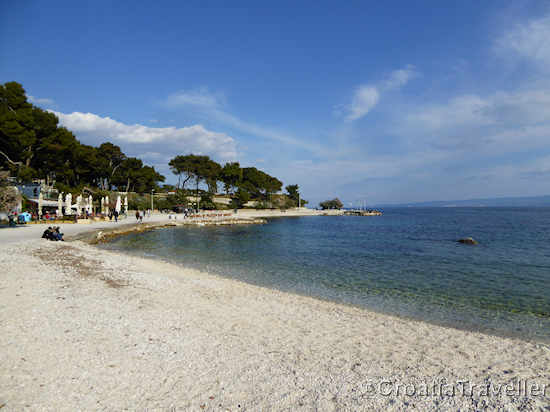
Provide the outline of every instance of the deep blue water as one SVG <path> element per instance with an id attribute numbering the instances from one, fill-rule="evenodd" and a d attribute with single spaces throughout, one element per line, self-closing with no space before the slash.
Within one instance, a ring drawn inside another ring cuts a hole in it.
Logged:
<path id="1" fill-rule="evenodd" d="M 162 259 L 251 283 L 361 306 L 383 312 L 421 319 L 444 325 L 530 339 L 550 341 L 550 208 L 396 208 L 386 209 L 381 217 L 309 217 L 272 219 L 265 225 L 222 227 L 186 227 L 164 229 L 119 238 L 103 247 Z M 456 240 L 467 235 L 479 241 L 479 246 L 460 245 Z"/>

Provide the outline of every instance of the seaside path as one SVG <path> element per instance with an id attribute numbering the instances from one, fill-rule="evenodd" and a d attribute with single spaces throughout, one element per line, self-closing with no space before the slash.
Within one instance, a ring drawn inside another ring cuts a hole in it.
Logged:
<path id="1" fill-rule="evenodd" d="M 28 240 L 41 238 L 43 231 L 49 226 L 57 225 L 61 227 L 61 231 L 66 236 L 72 236 L 99 229 L 111 229 L 119 226 L 131 224 L 137 224 L 134 216 L 131 216 L 118 222 L 113 221 L 95 222 L 88 224 L 59 224 L 51 222 L 38 224 L 21 225 L 14 228 L 0 228 L 0 244 L 8 244 Z M 148 218 L 144 218 L 143 223 L 151 223 L 168 222 L 169 218 L 167 214 L 154 214 Z M 178 214 L 178 220 L 183 218 Z"/>

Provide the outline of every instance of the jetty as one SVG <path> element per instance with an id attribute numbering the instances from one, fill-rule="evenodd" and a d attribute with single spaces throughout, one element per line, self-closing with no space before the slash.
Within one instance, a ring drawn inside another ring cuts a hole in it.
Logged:
<path id="1" fill-rule="evenodd" d="M 370 209 L 368 210 L 345 210 L 343 214 L 346 216 L 380 216 L 384 213 L 380 212 L 382 211 Z"/>

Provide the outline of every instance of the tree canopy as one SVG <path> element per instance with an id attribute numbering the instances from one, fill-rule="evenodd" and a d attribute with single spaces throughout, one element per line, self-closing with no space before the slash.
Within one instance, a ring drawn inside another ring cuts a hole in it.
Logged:
<path id="1" fill-rule="evenodd" d="M 83 144 L 66 128 L 59 126 L 59 121 L 56 115 L 33 105 L 27 101 L 25 90 L 18 82 L 8 82 L 0 86 L 0 168 L 7 169 L 20 180 L 27 181 L 33 178 L 42 178 L 72 187 L 87 186 L 104 190 L 147 191 L 158 188 L 158 183 L 164 181 L 164 176 L 160 175 L 153 167 L 143 165 L 141 160 L 127 157 L 118 146 L 108 142 L 96 147 Z"/>
<path id="2" fill-rule="evenodd" d="M 195 190 L 198 197 L 199 185 L 202 182 L 207 186 L 209 195 L 217 192 L 218 182 L 222 182 L 227 195 L 230 192 L 234 193 L 237 204 L 241 206 L 250 199 L 254 199 L 267 201 L 270 194 L 280 191 L 282 187 L 282 182 L 278 179 L 254 167 L 241 168 L 239 162 L 232 162 L 226 163 L 223 167 L 207 156 L 190 154 L 188 155 L 179 155 L 170 160 L 169 165 L 172 171 L 178 178 L 178 183 L 177 187 L 181 190 L 185 189 L 185 184 L 191 180 L 195 185 Z"/>
<path id="3" fill-rule="evenodd" d="M 335 199 L 325 201 L 320 203 L 319 206 L 323 209 L 340 209 L 343 207 L 343 203 L 337 198 L 333 198 Z"/>
<path id="4" fill-rule="evenodd" d="M 229 194 L 230 191 L 234 191 L 237 187 L 238 183 L 242 181 L 243 176 L 243 172 L 238 162 L 234 162 L 230 163 L 226 163 L 223 167 L 221 173 L 221 181 L 223 182 L 226 193 Z"/>
<path id="5" fill-rule="evenodd" d="M 22 86 L 16 82 L 0 83 L 0 169 L 6 169 L 21 181 L 27 181 L 33 178 L 45 179 L 64 188 L 86 187 L 103 191 L 115 190 L 142 193 L 160 189 L 158 185 L 166 179 L 154 167 L 143 164 L 142 160 L 125 155 L 120 147 L 110 142 L 105 142 L 97 147 L 81 143 L 71 131 L 60 125 L 57 116 L 30 103 Z M 259 201 L 266 205 L 272 205 L 271 195 L 281 191 L 283 184 L 280 180 L 254 167 L 241 168 L 239 162 L 229 162 L 221 165 L 206 155 L 187 154 L 175 156 L 169 163 L 170 169 L 178 178 L 176 186 L 164 185 L 165 190 L 176 190 L 180 198 L 190 185 L 199 197 L 199 186 L 207 187 L 202 196 L 209 198 L 218 191 L 218 186 L 221 182 L 227 195 L 232 193 L 238 204 L 242 205 L 250 199 Z M 298 185 L 290 185 L 286 187 L 289 200 L 285 201 L 285 207 L 290 207 L 298 201 Z"/>

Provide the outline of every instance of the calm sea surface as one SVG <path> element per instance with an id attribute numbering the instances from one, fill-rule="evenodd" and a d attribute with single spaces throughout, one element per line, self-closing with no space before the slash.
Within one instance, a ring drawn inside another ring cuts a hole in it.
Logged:
<path id="1" fill-rule="evenodd" d="M 260 285 L 360 306 L 379 311 L 461 328 L 546 341 L 550 341 L 550 208 L 388 208 L 382 217 L 308 217 L 271 219 L 267 225 L 223 227 L 184 227 L 158 230 L 119 238 L 102 247 L 160 259 Z M 460 245 L 456 240 L 469 235 L 480 242 L 477 246 Z"/>

